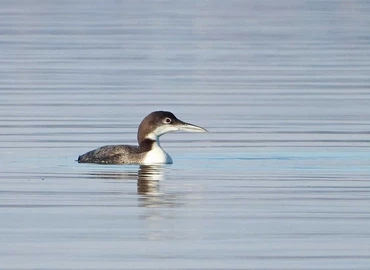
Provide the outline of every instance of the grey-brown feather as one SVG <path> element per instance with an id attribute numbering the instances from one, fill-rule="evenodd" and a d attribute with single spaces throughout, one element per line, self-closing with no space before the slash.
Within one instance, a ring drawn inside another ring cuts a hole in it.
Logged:
<path id="1" fill-rule="evenodd" d="M 78 161 L 80 163 L 89 163 L 110 164 L 140 164 L 145 156 L 145 153 L 141 153 L 138 146 L 126 145 L 107 145 L 90 151 L 84 154 L 79 156 Z"/>

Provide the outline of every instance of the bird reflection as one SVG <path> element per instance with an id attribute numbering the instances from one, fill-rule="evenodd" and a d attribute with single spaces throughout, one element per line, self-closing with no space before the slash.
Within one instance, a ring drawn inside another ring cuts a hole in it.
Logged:
<path id="1" fill-rule="evenodd" d="M 164 165 L 141 165 L 138 174 L 138 180 L 137 184 L 139 197 L 138 198 L 139 202 L 139 206 L 144 207 L 149 207 L 153 208 L 158 207 L 176 207 L 176 200 L 174 200 L 174 195 L 166 194 L 168 193 L 161 192 L 160 187 L 161 180 L 164 178 L 163 175 Z"/>
<path id="2" fill-rule="evenodd" d="M 161 191 L 160 185 L 163 184 L 164 174 L 165 165 L 141 165 L 138 171 L 130 169 L 129 171 L 104 171 L 89 173 L 87 178 L 97 178 L 109 180 L 137 180 L 137 190 L 139 206 L 142 207 L 148 207 L 152 208 L 159 207 L 179 207 L 178 203 L 176 199 L 176 195 L 166 192 Z"/>
<path id="3" fill-rule="evenodd" d="M 84 173 L 85 177 L 96 179 L 103 179 L 106 181 L 115 183 L 118 181 L 126 184 L 121 188 L 125 191 L 121 193 L 119 187 L 115 185 L 114 190 L 121 196 L 115 196 L 114 199 L 119 201 L 114 203 L 114 205 L 119 205 L 121 200 L 125 201 L 132 198 L 133 181 L 137 181 L 137 207 L 142 209 L 138 212 L 140 220 L 145 220 L 146 232 L 145 237 L 150 240 L 155 240 L 172 239 L 177 236 L 163 229 L 162 224 L 163 220 L 174 218 L 175 211 L 166 211 L 170 208 L 178 208 L 182 206 L 184 202 L 170 187 L 168 182 L 166 184 L 164 173 L 167 165 L 141 165 L 138 170 L 137 167 L 123 167 L 113 166 L 104 171 Z"/>
<path id="4" fill-rule="evenodd" d="M 179 207 L 180 205 L 175 194 L 167 192 L 162 191 L 160 187 L 161 182 L 163 186 L 163 181 L 164 175 L 163 170 L 164 172 L 165 165 L 141 165 L 138 174 L 138 183 L 137 181 L 138 189 L 138 194 L 140 195 L 138 198 L 139 202 L 139 206 L 144 207 L 149 207 L 153 208 L 158 207 Z M 166 188 L 166 185 L 163 187 Z M 154 213 L 151 214 L 154 215 Z"/>
<path id="5" fill-rule="evenodd" d="M 88 178 L 93 178 L 93 179 L 97 178 L 109 180 L 137 180 L 138 194 L 143 195 L 155 195 L 159 194 L 159 186 L 160 180 L 163 180 L 164 165 L 141 165 L 138 171 L 134 170 L 124 171 L 108 171 L 110 172 L 103 171 L 88 173 Z"/>
<path id="6" fill-rule="evenodd" d="M 143 195 L 154 195 L 159 194 L 159 181 L 163 179 L 163 166 L 159 165 L 141 165 L 139 170 L 138 173 L 138 194 Z"/>

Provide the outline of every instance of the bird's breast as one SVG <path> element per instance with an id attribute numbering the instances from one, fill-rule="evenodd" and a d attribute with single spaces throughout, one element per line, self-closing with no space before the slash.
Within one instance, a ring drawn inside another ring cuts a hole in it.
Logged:
<path id="1" fill-rule="evenodd" d="M 153 150 L 148 151 L 145 156 L 142 164 L 146 165 L 159 164 L 172 164 L 173 162 L 171 157 L 159 146 L 156 146 L 151 149 Z"/>

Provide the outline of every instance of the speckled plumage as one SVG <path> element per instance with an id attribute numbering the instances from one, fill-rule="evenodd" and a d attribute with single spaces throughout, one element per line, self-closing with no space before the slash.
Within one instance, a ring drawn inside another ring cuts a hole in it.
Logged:
<path id="1" fill-rule="evenodd" d="M 144 157 L 146 152 L 140 153 L 139 146 L 125 145 L 107 145 L 88 152 L 78 157 L 78 163 L 89 163 L 110 164 L 140 164 Z"/>

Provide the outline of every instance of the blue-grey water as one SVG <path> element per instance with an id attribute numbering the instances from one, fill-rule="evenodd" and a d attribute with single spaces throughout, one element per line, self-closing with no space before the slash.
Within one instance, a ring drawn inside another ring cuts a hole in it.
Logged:
<path id="1" fill-rule="evenodd" d="M 334 269 L 370 269 L 370 1 L 362 1 L 103 1 L 10 1 L 0 1 L 0 268 L 12 270 L 127 269 Z M 75 160 L 79 154 L 106 144 L 136 143 L 136 129 L 143 117 L 153 110 L 170 110 L 183 120 L 208 128 L 208 134 L 185 133 L 169 134 L 161 138 L 162 145 L 175 161 L 173 165 L 150 167 L 115 165 L 78 164 Z"/>

